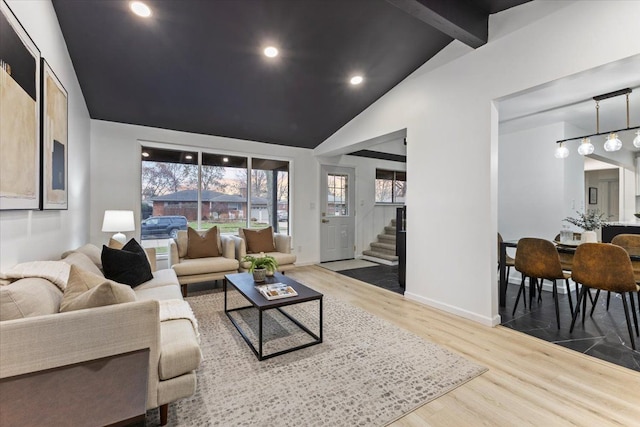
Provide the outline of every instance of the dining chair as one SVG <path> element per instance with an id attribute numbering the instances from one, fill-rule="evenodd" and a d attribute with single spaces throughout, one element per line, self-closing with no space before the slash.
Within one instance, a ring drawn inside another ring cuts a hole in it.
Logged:
<path id="1" fill-rule="evenodd" d="M 529 277 L 529 303 L 531 308 L 533 295 L 536 289 L 540 292 L 542 288 L 537 279 L 543 279 L 550 280 L 553 285 L 553 296 L 555 304 L 556 315 L 558 330 L 560 326 L 559 304 L 558 299 L 557 280 L 564 280 L 565 282 L 571 313 L 574 313 L 569 284 L 569 278 L 571 278 L 571 273 L 564 272 L 561 266 L 557 250 L 552 242 L 544 239 L 536 238 L 523 238 L 518 241 L 515 262 L 515 269 L 523 274 L 521 283 L 512 314 L 514 315 L 518 305 L 520 297 L 525 290 L 525 278 Z"/>
<path id="2" fill-rule="evenodd" d="M 586 295 L 591 289 L 604 290 L 621 294 L 627 326 L 631 341 L 632 347 L 635 351 L 635 342 L 631 325 L 626 294 L 630 295 L 632 310 L 636 331 L 638 335 L 638 323 L 632 294 L 640 290 L 635 279 L 631 262 L 629 255 L 623 248 L 616 245 L 604 243 L 583 243 L 578 247 L 574 256 L 572 278 L 575 282 L 582 285 L 570 327 L 570 333 L 572 333 L 578 313 L 578 308 L 582 302 L 582 321 L 584 325 L 586 308 Z"/>
<path id="3" fill-rule="evenodd" d="M 640 235 L 634 234 L 619 234 L 614 236 L 611 243 L 621 247 L 626 250 L 629 255 L 636 256 L 640 256 Z M 637 284 L 640 284 L 640 261 L 635 261 L 631 261 L 635 279 Z M 640 290 L 636 294 L 638 301 L 638 306 L 640 310 Z M 607 300 L 607 310 L 609 307 L 610 297 L 610 293 L 608 293 Z"/>
<path id="4" fill-rule="evenodd" d="M 515 267 L 515 259 L 510 256 L 506 254 L 505 262 L 506 270 L 507 268 L 506 272 L 507 282 L 509 277 L 510 269 L 511 267 Z M 502 242 L 503 244 L 503 239 L 500 233 L 499 232 L 497 233 L 498 241 L 497 247 L 498 253 L 498 263 L 500 260 L 500 249 Z M 498 265 L 498 270 L 500 267 L 500 265 Z"/>

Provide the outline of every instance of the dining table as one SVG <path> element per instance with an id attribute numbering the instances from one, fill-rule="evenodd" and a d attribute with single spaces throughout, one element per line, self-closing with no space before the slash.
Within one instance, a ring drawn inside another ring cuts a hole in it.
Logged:
<path id="1" fill-rule="evenodd" d="M 500 307 L 505 307 L 506 303 L 506 296 L 508 281 L 506 274 L 506 254 L 507 248 L 517 248 L 518 240 L 505 240 L 500 244 L 499 259 L 499 303 Z M 566 244 L 554 241 L 557 251 L 561 254 L 566 254 L 572 257 L 580 243 L 568 243 Z M 640 262 L 640 254 L 630 254 L 630 258 L 632 262 Z"/>

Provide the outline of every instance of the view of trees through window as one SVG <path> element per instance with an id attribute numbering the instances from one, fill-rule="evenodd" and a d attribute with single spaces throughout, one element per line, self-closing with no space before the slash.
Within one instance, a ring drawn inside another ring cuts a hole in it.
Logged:
<path id="1" fill-rule="evenodd" d="M 375 192 L 375 203 L 387 203 L 402 204 L 405 202 L 406 188 L 406 172 L 400 171 L 395 171 L 376 169 Z"/>
<path id="2" fill-rule="evenodd" d="M 289 233 L 289 161 L 222 155 L 206 152 L 169 150 L 142 146 L 141 209 L 141 239 L 148 241 L 145 246 L 166 246 L 166 239 L 177 236 L 177 230 L 186 230 L 187 226 L 200 230 L 217 226 L 222 233 L 237 233 L 239 228 L 262 228 L 273 226 L 275 232 Z"/>

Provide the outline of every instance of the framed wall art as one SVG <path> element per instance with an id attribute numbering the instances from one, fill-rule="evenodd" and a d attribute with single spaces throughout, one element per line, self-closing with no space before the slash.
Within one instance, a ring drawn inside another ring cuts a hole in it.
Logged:
<path id="1" fill-rule="evenodd" d="M 0 199 L 0 210 L 27 209 L 40 209 L 40 51 L 21 25 L 4 0 L 0 0 L 0 124 Z"/>
<path id="2" fill-rule="evenodd" d="M 598 202 L 598 189 L 595 187 L 589 187 L 589 195 L 588 193 L 589 204 L 597 204 Z"/>
<path id="3" fill-rule="evenodd" d="M 41 162 L 42 168 L 41 179 L 41 209 L 47 210 L 56 209 L 68 209 L 68 185 L 67 181 L 68 173 L 68 100 L 67 92 L 45 59 L 41 59 L 41 93 L 42 97 L 41 102 Z"/>

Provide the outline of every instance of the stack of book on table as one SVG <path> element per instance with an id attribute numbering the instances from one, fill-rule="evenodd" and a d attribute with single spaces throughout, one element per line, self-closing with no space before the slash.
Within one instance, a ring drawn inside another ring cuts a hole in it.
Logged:
<path id="1" fill-rule="evenodd" d="M 263 296 L 269 300 L 272 300 L 290 297 L 297 296 L 298 294 L 291 286 L 281 283 L 275 283 L 271 284 L 268 284 L 256 286 L 256 288 Z"/>

